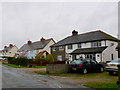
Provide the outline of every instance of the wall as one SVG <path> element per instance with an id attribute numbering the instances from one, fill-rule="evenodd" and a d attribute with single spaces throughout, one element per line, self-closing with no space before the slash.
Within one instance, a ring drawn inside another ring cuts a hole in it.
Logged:
<path id="1" fill-rule="evenodd" d="M 28 51 L 28 52 L 25 56 L 28 58 L 35 58 L 34 50 L 30 50 L 32 51 Z"/>
<path id="2" fill-rule="evenodd" d="M 68 67 L 70 67 L 66 64 L 49 64 L 48 66 L 47 64 L 46 71 L 50 73 L 55 74 L 67 73 L 68 71 Z"/>
<path id="3" fill-rule="evenodd" d="M 50 46 L 54 44 L 55 43 L 52 39 L 48 44 L 48 45 L 45 46 L 44 50 L 46 50 L 50 55 L 51 53 L 51 51 Z"/>
<path id="4" fill-rule="evenodd" d="M 102 54 L 100 53 L 96 53 L 95 58 L 96 56 L 96 60 L 98 63 L 101 62 L 102 56 Z"/>
<path id="5" fill-rule="evenodd" d="M 5 56 L 8 56 L 13 57 L 15 54 L 16 52 L 17 54 L 18 48 L 15 46 L 13 47 L 7 52 Z"/>
<path id="6" fill-rule="evenodd" d="M 65 48 L 64 46 L 64 50 L 59 50 L 59 47 L 55 47 L 56 50 L 54 52 L 51 48 L 51 53 L 56 55 L 57 56 L 61 55 L 62 56 L 62 60 L 65 60 L 65 54 L 66 56 L 65 52 Z"/>
<path id="7" fill-rule="evenodd" d="M 106 62 L 107 61 L 111 61 L 112 59 L 111 58 L 111 54 L 113 54 L 113 58 L 115 59 L 118 58 L 118 53 L 116 49 L 116 48 L 118 44 L 118 42 L 111 41 L 107 40 L 106 43 L 106 44 L 108 47 L 103 51 L 102 56 L 102 61 Z M 111 47 L 111 43 L 114 43 L 113 47 L 112 45 Z"/>

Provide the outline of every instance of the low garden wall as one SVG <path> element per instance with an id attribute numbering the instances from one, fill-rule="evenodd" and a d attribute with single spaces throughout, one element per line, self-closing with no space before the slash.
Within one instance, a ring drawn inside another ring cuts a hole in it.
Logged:
<path id="1" fill-rule="evenodd" d="M 68 71 L 69 66 L 66 64 L 48 64 L 46 68 L 46 72 L 53 74 L 54 74 L 67 73 Z"/>

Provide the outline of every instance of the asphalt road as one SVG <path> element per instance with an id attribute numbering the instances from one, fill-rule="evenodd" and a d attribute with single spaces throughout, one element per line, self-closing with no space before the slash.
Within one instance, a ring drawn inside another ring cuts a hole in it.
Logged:
<path id="1" fill-rule="evenodd" d="M 19 68 L 14 68 L 4 65 L 2 65 L 2 88 L 87 88 L 83 86 L 75 83 L 70 82 L 65 80 L 61 80 L 57 78 L 57 79 L 52 76 L 53 77 L 45 75 L 41 75 L 27 71 L 23 70 Z"/>

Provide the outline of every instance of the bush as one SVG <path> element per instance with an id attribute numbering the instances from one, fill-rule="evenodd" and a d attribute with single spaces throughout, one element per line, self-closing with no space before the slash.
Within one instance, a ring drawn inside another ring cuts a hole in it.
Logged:
<path id="1" fill-rule="evenodd" d="M 34 60 L 32 59 L 28 59 L 25 57 L 13 58 L 15 57 L 7 57 L 8 61 L 10 64 L 14 64 L 19 65 L 26 66 L 30 63 L 34 62 Z"/>
<path id="2" fill-rule="evenodd" d="M 4 58 L 8 60 L 8 63 L 13 64 L 14 61 L 12 60 L 15 59 L 14 57 L 4 56 L 1 57 Z"/>
<path id="3" fill-rule="evenodd" d="M 56 60 L 56 55 L 52 54 L 48 54 L 46 57 L 47 64 L 48 63 L 53 64 Z"/>

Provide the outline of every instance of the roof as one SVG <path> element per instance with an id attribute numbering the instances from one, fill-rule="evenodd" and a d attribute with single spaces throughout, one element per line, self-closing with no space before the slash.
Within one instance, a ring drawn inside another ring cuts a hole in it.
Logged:
<path id="1" fill-rule="evenodd" d="M 28 50 L 28 51 L 32 50 L 43 49 L 52 39 L 54 41 L 52 38 L 50 39 L 46 39 L 48 40 L 34 42 L 28 45 L 29 44 L 25 44 L 17 51 L 23 52 L 24 50 Z"/>
<path id="2" fill-rule="evenodd" d="M 69 36 L 62 40 L 52 45 L 54 47 L 55 46 L 68 45 L 69 44 L 80 43 L 94 41 L 103 40 L 107 40 L 118 41 L 118 39 L 102 31 L 98 30 L 99 31 L 95 31 L 86 33 L 80 34 L 73 36 L 74 35 L 70 36 Z"/>
<path id="3" fill-rule="evenodd" d="M 97 47 L 93 48 L 89 48 L 77 49 L 70 53 L 73 54 L 84 54 L 97 53 L 101 53 L 108 47 Z"/>

